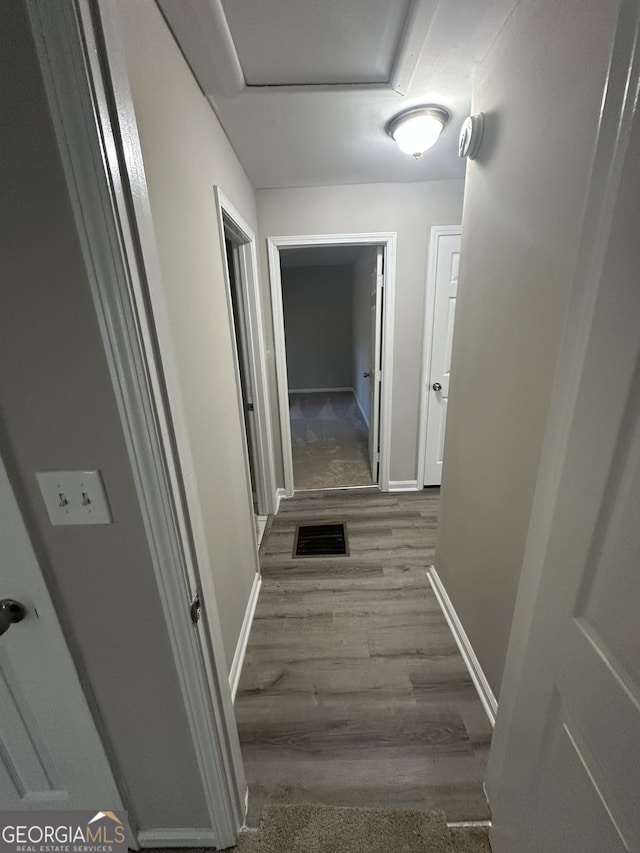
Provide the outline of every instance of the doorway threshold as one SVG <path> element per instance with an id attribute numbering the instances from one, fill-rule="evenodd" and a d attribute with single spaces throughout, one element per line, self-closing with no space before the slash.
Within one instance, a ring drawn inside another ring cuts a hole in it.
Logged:
<path id="1" fill-rule="evenodd" d="M 357 490 L 362 491 L 379 492 L 381 491 L 379 485 L 375 484 L 372 485 L 335 486 L 303 489 L 294 489 L 294 496 L 301 495 L 307 493 L 327 492 L 346 491 L 353 491 Z"/>

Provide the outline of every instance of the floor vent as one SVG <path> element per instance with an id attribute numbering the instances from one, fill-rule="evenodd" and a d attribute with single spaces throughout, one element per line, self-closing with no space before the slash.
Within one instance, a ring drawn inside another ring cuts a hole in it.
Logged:
<path id="1" fill-rule="evenodd" d="M 297 525 L 293 551 L 293 557 L 318 557 L 349 556 L 346 525 L 342 523 L 321 524 Z"/>

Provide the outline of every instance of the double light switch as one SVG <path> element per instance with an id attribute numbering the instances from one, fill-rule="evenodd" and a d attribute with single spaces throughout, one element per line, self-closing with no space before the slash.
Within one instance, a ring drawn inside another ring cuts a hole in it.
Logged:
<path id="1" fill-rule="evenodd" d="M 99 471 L 55 471 L 53 472 L 37 472 L 36 476 L 52 525 L 93 525 L 110 524 L 112 520 L 102 479 Z"/>

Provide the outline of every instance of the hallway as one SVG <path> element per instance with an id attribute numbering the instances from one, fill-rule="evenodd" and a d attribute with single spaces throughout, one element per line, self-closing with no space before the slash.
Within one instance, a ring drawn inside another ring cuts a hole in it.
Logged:
<path id="1" fill-rule="evenodd" d="M 489 813 L 482 785 L 492 729 L 425 574 L 433 559 L 439 498 L 438 490 L 388 495 L 373 489 L 356 493 L 338 492 L 305 493 L 283 503 L 263 546 L 261 590 L 235 706 L 249 793 L 248 826 L 256 826 L 264 802 L 407 807 L 444 810 L 449 821 L 489 819 Z M 322 520 L 347 522 L 350 557 L 291 559 L 296 523 Z"/>
<path id="2" fill-rule="evenodd" d="M 351 486 L 373 486 L 368 453 L 368 429 L 352 391 L 333 391 L 320 393 L 291 393 L 289 397 L 295 490 L 330 489 Z"/>

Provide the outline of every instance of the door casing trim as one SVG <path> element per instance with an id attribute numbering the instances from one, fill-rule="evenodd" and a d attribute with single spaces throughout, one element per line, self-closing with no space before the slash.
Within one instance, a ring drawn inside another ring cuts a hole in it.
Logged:
<path id="1" fill-rule="evenodd" d="M 237 247 L 241 271 L 239 286 L 242 292 L 244 307 L 244 317 L 247 329 L 256 432 L 259 456 L 257 469 L 258 514 L 267 515 L 275 513 L 276 499 L 275 470 L 271 416 L 269 402 L 269 386 L 260 291 L 259 270 L 255 234 L 240 212 L 218 186 L 214 186 L 221 247 L 225 248 L 225 219 L 229 222 L 233 236 L 241 242 Z M 224 274 L 227 287 L 227 299 L 232 330 L 234 328 L 229 276 L 225 266 Z M 237 383 L 240 384 L 240 376 L 237 368 Z"/>
<path id="2" fill-rule="evenodd" d="M 280 249 L 345 245 L 382 246 L 384 250 L 384 306 L 382 328 L 382 372 L 380 414 L 380 457 L 379 486 L 382 491 L 389 491 L 390 473 L 392 379 L 393 375 L 393 348 L 395 301 L 396 255 L 397 232 L 368 232 L 359 233 L 276 236 L 267 238 L 267 253 L 270 284 L 279 413 L 284 475 L 284 488 L 286 497 L 292 497 L 294 489 L 292 448 L 289 424 L 289 393 L 287 376 L 282 287 L 280 260 Z"/>

